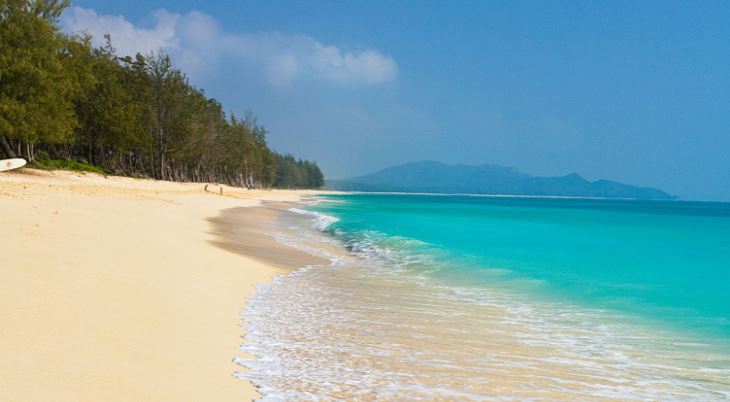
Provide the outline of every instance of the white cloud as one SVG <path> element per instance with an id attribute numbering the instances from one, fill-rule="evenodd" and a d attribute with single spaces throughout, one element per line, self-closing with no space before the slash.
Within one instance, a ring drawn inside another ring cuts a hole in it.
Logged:
<path id="1" fill-rule="evenodd" d="M 77 7 L 73 7 L 62 15 L 62 23 L 66 30 L 72 32 L 87 32 L 93 36 L 95 44 L 102 44 L 104 40 L 104 35 L 108 33 L 112 35 L 113 43 L 120 55 L 133 55 L 139 52 L 145 54 L 162 49 L 171 49 L 177 47 L 177 41 L 175 37 L 175 29 L 180 16 L 161 10 L 153 13 L 156 23 L 153 28 L 147 29 L 135 26 L 121 16 L 98 15 L 94 10 Z"/>
<path id="2" fill-rule="evenodd" d="M 297 80 L 310 79 L 349 85 L 376 85 L 394 80 L 398 71 L 397 63 L 390 57 L 376 50 L 346 51 L 334 46 L 323 44 L 308 36 L 299 34 L 267 33 L 234 33 L 224 32 L 217 21 L 209 15 L 194 11 L 184 14 L 176 14 L 161 10 L 151 14 L 154 22 L 150 28 L 136 26 L 121 16 L 98 15 L 94 10 L 80 7 L 73 7 L 62 16 L 62 24 L 67 32 L 87 32 L 93 36 L 95 45 L 103 44 L 103 35 L 110 33 L 115 48 L 120 55 L 146 54 L 163 50 L 170 53 L 183 70 L 194 74 L 206 72 L 215 67 L 221 58 L 255 66 L 271 84 L 281 87 L 286 86 Z"/>

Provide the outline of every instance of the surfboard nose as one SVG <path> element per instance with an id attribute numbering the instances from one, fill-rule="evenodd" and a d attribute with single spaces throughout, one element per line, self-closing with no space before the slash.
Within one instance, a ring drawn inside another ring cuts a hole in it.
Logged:
<path id="1" fill-rule="evenodd" d="M 8 159 L 0 160 L 0 172 L 9 170 L 16 169 L 25 165 L 26 164 L 26 160 L 21 158 L 16 158 L 12 159 Z"/>

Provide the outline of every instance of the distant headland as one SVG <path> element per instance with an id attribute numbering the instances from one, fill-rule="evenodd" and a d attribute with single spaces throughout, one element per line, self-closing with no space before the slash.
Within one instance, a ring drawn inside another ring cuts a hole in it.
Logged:
<path id="1" fill-rule="evenodd" d="M 514 168 L 487 164 L 479 165 L 450 165 L 433 161 L 420 161 L 387 168 L 375 173 L 343 180 L 328 180 L 325 185 L 327 189 L 347 191 L 382 192 L 394 192 L 501 195 L 545 196 L 613 198 L 665 200 L 673 200 L 677 197 L 655 188 L 634 186 L 607 180 L 590 181 L 575 173 L 564 176 L 550 177 L 531 176 Z"/>

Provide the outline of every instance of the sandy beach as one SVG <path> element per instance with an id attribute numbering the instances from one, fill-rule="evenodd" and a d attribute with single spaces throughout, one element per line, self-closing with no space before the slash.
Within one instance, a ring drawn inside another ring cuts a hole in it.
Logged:
<path id="1" fill-rule="evenodd" d="M 313 257 L 280 244 L 267 236 L 261 225 L 277 213 L 270 208 L 255 208 L 265 201 L 298 201 L 307 191 L 265 191 L 224 188 L 223 195 L 204 191 L 202 184 L 164 182 L 69 172 L 28 170 L 0 173 L 0 322 L 0 388 L 3 400 L 44 401 L 153 400 L 157 401 L 250 400 L 258 395 L 252 384 L 231 375 L 242 368 L 231 361 L 236 357 L 247 357 L 237 350 L 243 341 L 240 311 L 256 285 L 297 266 L 314 261 Z"/>

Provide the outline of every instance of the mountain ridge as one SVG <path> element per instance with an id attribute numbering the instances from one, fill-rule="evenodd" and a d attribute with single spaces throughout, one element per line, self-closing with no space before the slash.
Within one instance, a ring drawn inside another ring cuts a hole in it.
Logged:
<path id="1" fill-rule="evenodd" d="M 418 161 L 385 168 L 372 174 L 340 180 L 328 180 L 325 185 L 325 189 L 347 191 L 464 194 L 580 197 L 670 200 L 678 198 L 656 188 L 630 185 L 604 179 L 589 181 L 576 172 L 561 176 L 532 176 L 513 167 L 505 167 L 491 164 L 471 165 L 462 164 L 450 165 L 435 161 Z"/>

